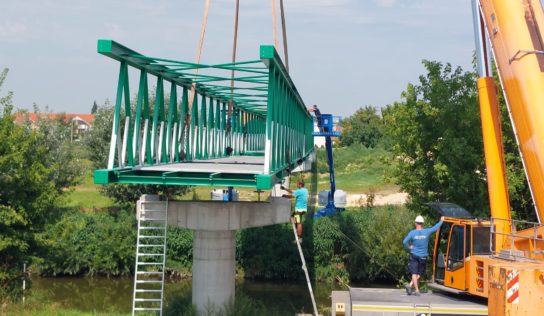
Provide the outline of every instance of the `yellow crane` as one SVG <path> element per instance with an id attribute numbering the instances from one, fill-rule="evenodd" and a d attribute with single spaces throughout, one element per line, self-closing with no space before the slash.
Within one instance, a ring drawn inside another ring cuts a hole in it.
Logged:
<path id="1" fill-rule="evenodd" d="M 544 306 L 544 197 L 544 15 L 540 0 L 473 0 L 479 74 L 478 85 L 490 205 L 491 220 L 478 220 L 455 204 L 435 203 L 430 205 L 447 217 L 435 238 L 433 265 L 433 287 L 448 291 L 457 291 L 488 298 L 489 315 L 543 315 Z M 512 220 L 509 202 L 497 91 L 497 87 L 491 73 L 489 56 L 492 51 L 497 69 L 534 203 L 538 221 L 534 223 Z"/>

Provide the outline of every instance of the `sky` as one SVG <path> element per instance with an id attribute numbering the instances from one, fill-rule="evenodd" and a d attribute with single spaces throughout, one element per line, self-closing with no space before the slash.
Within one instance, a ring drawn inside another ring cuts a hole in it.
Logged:
<path id="1" fill-rule="evenodd" d="M 419 75 L 424 74 L 423 59 L 447 62 L 471 71 L 474 46 L 470 0 L 284 0 L 291 76 L 306 105 L 317 104 L 323 113 L 345 116 L 351 115 L 359 108 L 366 105 L 381 107 L 399 100 L 408 83 L 417 83 Z M 9 74 L 0 91 L 0 96 L 12 91 L 16 108 L 31 109 L 34 103 L 55 112 L 78 113 L 89 113 L 94 101 L 102 105 L 106 99 L 114 100 L 119 67 L 117 62 L 96 52 L 97 39 L 112 39 L 144 55 L 194 62 L 205 0 L 0 0 L 0 69 L 9 68 Z M 240 0 L 240 16 L 238 42 L 238 60 L 254 60 L 259 58 L 259 44 L 273 44 L 271 0 Z M 210 64 L 228 62 L 231 58 L 235 0 L 211 0 L 210 10 L 201 62 Z M 131 80 L 131 93 L 136 93 L 136 80 Z"/>

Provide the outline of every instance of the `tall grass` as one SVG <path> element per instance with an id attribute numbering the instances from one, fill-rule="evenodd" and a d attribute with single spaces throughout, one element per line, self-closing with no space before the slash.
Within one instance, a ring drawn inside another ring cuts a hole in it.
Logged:
<path id="1" fill-rule="evenodd" d="M 367 148 L 360 144 L 356 144 L 348 147 L 344 147 L 334 148 L 333 156 L 337 186 L 337 188 L 352 193 L 389 193 L 398 192 L 398 187 L 387 180 L 387 174 L 390 168 L 388 161 L 391 154 L 383 148 Z M 327 159 L 325 149 L 321 148 L 317 152 L 317 171 L 320 173 L 318 190 L 329 189 L 329 181 Z"/>
<path id="2" fill-rule="evenodd" d="M 25 304 L 21 301 L 5 304 L 0 306 L 0 315 L 35 316 L 124 316 L 131 315 L 128 313 L 122 313 L 112 310 L 104 312 L 92 311 L 79 311 L 71 308 L 67 308 L 60 303 L 54 303 L 45 299 L 38 291 L 38 293 L 31 291 L 31 294 L 27 296 Z"/>

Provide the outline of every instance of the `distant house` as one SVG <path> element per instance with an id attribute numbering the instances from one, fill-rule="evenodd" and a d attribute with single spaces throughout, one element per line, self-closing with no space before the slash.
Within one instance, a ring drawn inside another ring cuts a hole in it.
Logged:
<path id="1" fill-rule="evenodd" d="M 92 127 L 93 122 L 95 118 L 95 114 L 82 114 L 60 113 L 46 113 L 24 112 L 16 112 L 15 115 L 15 122 L 18 124 L 29 124 L 31 128 L 37 128 L 40 120 L 48 119 L 53 120 L 62 119 L 65 123 L 69 123 L 72 129 L 71 138 L 73 140 L 77 140 L 87 131 Z"/>

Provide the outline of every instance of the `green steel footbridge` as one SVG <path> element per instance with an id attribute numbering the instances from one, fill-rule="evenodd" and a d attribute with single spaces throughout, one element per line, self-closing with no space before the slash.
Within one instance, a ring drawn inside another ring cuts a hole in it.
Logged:
<path id="1" fill-rule="evenodd" d="M 193 63 L 145 56 L 111 40 L 98 40 L 98 52 L 120 62 L 120 66 L 109 155 L 107 168 L 94 171 L 94 181 L 98 184 L 122 183 L 127 184 L 198 185 L 215 186 L 250 187 L 266 190 L 270 189 L 313 152 L 313 120 L 280 58 L 273 46 L 260 46 L 260 59 L 249 61 L 211 65 Z M 129 70 L 140 74 L 136 101 L 131 103 L 129 79 Z M 148 83 L 156 80 L 155 97 L 150 98 Z"/>

